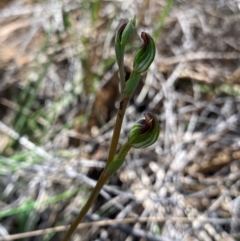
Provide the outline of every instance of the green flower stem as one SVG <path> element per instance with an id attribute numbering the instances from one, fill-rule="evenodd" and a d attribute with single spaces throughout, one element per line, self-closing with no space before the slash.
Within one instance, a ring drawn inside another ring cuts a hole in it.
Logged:
<path id="1" fill-rule="evenodd" d="M 121 101 L 121 103 L 118 112 L 111 143 L 108 157 L 106 165 L 100 177 L 97 182 L 97 183 L 90 196 L 86 203 L 83 207 L 78 215 L 63 238 L 62 241 L 68 241 L 77 227 L 78 225 L 91 207 L 98 195 L 104 185 L 111 176 L 114 173 L 107 173 L 107 168 L 109 164 L 113 161 L 117 148 L 119 138 L 122 125 L 122 123 L 124 116 L 129 100 L 129 98 L 124 97 Z M 129 147 L 125 144 L 121 150 L 119 154 L 122 155 L 127 154 L 126 150 L 129 150 Z"/>
<path id="2" fill-rule="evenodd" d="M 123 97 L 120 103 L 120 106 L 117 115 L 116 123 L 115 125 L 111 143 L 108 157 L 107 161 L 106 166 L 107 167 L 109 163 L 113 161 L 117 148 L 119 138 L 122 125 L 122 123 L 125 113 L 129 100 L 129 98 L 128 97 Z"/>
<path id="3" fill-rule="evenodd" d="M 98 181 L 91 194 L 86 203 L 83 207 L 78 215 L 74 221 L 71 225 L 67 232 L 63 238 L 62 241 L 69 241 L 73 233 L 79 224 L 82 220 L 84 216 L 85 216 L 100 192 L 102 188 L 107 181 L 109 179 L 110 175 L 107 175 L 103 172 L 98 180 Z"/>

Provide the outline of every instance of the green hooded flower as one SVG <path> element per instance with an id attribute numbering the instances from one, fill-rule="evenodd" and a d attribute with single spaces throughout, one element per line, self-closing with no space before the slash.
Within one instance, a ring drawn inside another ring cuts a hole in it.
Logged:
<path id="1" fill-rule="evenodd" d="M 146 32 L 142 32 L 141 35 L 143 42 L 142 46 L 136 51 L 134 58 L 133 67 L 133 71 L 137 73 L 142 73 L 146 71 L 149 67 L 153 61 L 155 57 L 156 49 L 154 41 L 151 36 L 147 33 Z"/>
<path id="2" fill-rule="evenodd" d="M 144 148 L 149 146 L 156 142 L 158 138 L 160 132 L 160 128 L 158 120 L 154 114 L 147 112 L 148 113 L 144 113 L 145 120 L 144 118 L 140 120 L 134 125 L 130 131 L 128 138 L 128 141 L 131 146 L 135 148 Z"/>
<path id="3" fill-rule="evenodd" d="M 136 17 L 135 17 L 127 23 L 123 24 L 119 29 L 116 35 L 115 40 L 115 51 L 117 60 L 120 61 L 124 53 L 124 50 L 125 46 L 128 42 L 132 35 L 135 28 L 136 21 Z"/>
<path id="4" fill-rule="evenodd" d="M 135 28 L 136 22 L 136 17 L 135 17 L 128 22 L 124 24 L 120 27 L 118 31 L 115 39 L 115 43 L 117 43 L 119 45 L 125 46 L 128 42 Z"/>

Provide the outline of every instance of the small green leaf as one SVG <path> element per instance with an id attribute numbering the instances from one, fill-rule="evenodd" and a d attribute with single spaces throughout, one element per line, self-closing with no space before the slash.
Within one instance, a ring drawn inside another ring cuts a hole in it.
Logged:
<path id="1" fill-rule="evenodd" d="M 114 158 L 112 162 L 110 162 L 106 168 L 106 173 L 111 175 L 117 171 L 123 164 L 126 156 L 131 148 L 131 146 L 127 141 L 121 148 L 117 155 Z"/>
<path id="2" fill-rule="evenodd" d="M 139 83 L 140 78 L 140 74 L 138 74 L 134 72 L 131 73 L 133 74 L 131 74 L 129 79 L 128 79 L 126 83 L 125 81 L 124 95 L 128 97 L 132 97 L 131 96 L 137 87 Z"/>
<path id="3" fill-rule="evenodd" d="M 114 173 L 123 165 L 125 158 L 118 158 L 118 156 L 117 156 L 112 160 L 114 161 L 110 162 L 106 170 L 106 173 L 111 175 L 112 174 Z"/>

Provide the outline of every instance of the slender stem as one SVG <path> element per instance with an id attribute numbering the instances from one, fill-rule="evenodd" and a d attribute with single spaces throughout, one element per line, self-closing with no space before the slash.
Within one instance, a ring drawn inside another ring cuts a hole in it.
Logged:
<path id="1" fill-rule="evenodd" d="M 107 165 L 112 161 L 115 155 L 117 147 L 123 120 L 125 112 L 126 109 L 129 101 L 129 98 L 126 97 L 122 98 L 120 106 L 117 115 L 116 123 L 115 125 L 111 143 L 108 157 L 106 165 L 98 181 L 89 198 L 84 206 L 76 218 L 63 238 L 62 241 L 68 241 L 76 228 L 88 211 L 97 197 L 100 191 L 108 179 L 109 179 L 110 175 L 106 174 L 105 170 L 106 170 Z M 126 146 L 127 149 L 131 147 Z"/>
<path id="2" fill-rule="evenodd" d="M 75 230 L 92 205 L 104 185 L 109 178 L 110 176 L 105 174 L 104 172 L 103 172 L 98 180 L 98 181 L 91 194 L 86 203 L 83 207 L 78 215 L 74 221 L 71 225 L 67 232 L 63 238 L 62 241 L 68 241 Z"/>
<path id="3" fill-rule="evenodd" d="M 122 123 L 124 116 L 129 100 L 128 96 L 121 99 L 120 105 L 119 110 L 118 110 L 116 122 L 114 128 L 112 139 L 111 143 L 108 157 L 107 161 L 106 166 L 112 161 L 115 155 L 117 148 L 119 138 L 122 125 Z"/>

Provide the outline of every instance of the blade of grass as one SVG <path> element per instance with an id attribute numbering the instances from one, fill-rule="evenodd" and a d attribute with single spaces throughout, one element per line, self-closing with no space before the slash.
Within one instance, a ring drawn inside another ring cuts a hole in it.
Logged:
<path id="1" fill-rule="evenodd" d="M 27 94 L 23 101 L 26 104 L 21 105 L 21 101 L 20 103 L 21 107 L 17 113 L 16 114 L 13 125 L 15 130 L 21 135 L 23 132 L 25 128 L 24 127 L 29 117 L 23 114 L 23 108 L 30 109 L 32 106 L 37 95 L 38 91 L 39 88 L 42 81 L 46 75 L 50 65 L 50 62 L 46 62 L 48 63 L 44 64 L 43 69 L 36 82 L 33 87 L 34 88 L 27 89 L 23 92 L 27 92 L 30 90 L 30 94 Z M 24 94 L 25 97 L 25 93 Z"/>
<path id="2" fill-rule="evenodd" d="M 26 152 L 17 153 L 9 158 L 3 157 L 5 156 L 0 156 L 0 176 L 1 174 L 3 175 L 10 172 L 19 170 L 19 169 L 28 167 L 29 166 L 35 164 L 39 164 L 44 162 L 46 160 L 35 153 L 31 151 L 24 151 Z"/>
<path id="3" fill-rule="evenodd" d="M 71 198 L 81 191 L 82 189 L 81 187 L 80 189 L 73 191 L 67 191 L 61 194 L 51 197 L 40 203 L 30 199 L 28 200 L 24 203 L 17 207 L 15 207 L 0 211 L 0 218 L 3 218 L 14 215 L 31 210 L 35 209 L 37 207 L 42 207 L 51 204 L 55 203 Z"/>
<path id="4" fill-rule="evenodd" d="M 167 0 L 167 2 L 158 20 L 157 21 L 157 25 L 153 34 L 153 38 L 156 43 L 159 42 L 156 40 L 158 40 L 162 32 L 163 27 L 169 14 L 171 10 L 175 0 Z"/>

